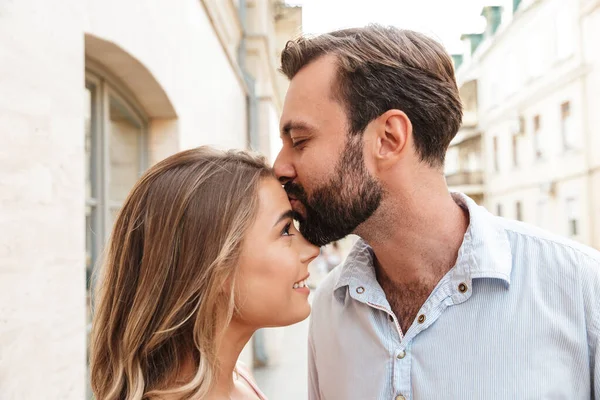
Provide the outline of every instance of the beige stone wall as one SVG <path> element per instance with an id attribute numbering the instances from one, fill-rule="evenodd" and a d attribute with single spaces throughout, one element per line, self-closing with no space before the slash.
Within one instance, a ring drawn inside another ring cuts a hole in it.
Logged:
<path id="1" fill-rule="evenodd" d="M 84 69 L 83 10 L 81 2 L 73 0 L 55 2 L 23 1 L 0 3 L 0 133 L 2 140 L 0 156 L 0 399 L 83 399 L 85 392 L 85 329 L 84 210 Z"/>
<path id="2" fill-rule="evenodd" d="M 87 0 L 85 32 L 101 39 L 117 44 L 147 68 L 169 97 L 177 116 L 178 145 L 180 149 L 194 147 L 204 143 L 224 148 L 245 148 L 246 144 L 245 90 L 241 79 L 226 52 L 227 44 L 220 41 L 202 3 L 194 0 L 172 1 L 163 0 L 150 3 L 114 0 Z"/>
<path id="3" fill-rule="evenodd" d="M 229 50 L 237 46 L 234 34 L 228 42 L 219 36 L 203 2 L 193 0 L 152 2 L 105 0 L 46 2 L 24 0 L 16 2 L 1 2 L 0 11 L 0 125 L 3 143 L 0 147 L 0 336 L 0 399 L 83 399 L 86 395 L 85 239 L 84 110 L 87 106 L 84 96 L 85 69 L 93 64 L 110 74 L 148 117 L 148 162 L 152 164 L 179 150 L 203 144 L 212 144 L 222 148 L 244 148 L 247 142 L 245 86 Z M 113 154 L 115 162 L 124 160 L 123 154 Z M 251 352 L 245 351 L 246 362 L 251 361 Z"/>
<path id="4" fill-rule="evenodd" d="M 84 96 L 86 70 L 105 79 L 127 101 L 136 105 L 147 118 L 147 163 L 151 165 L 180 150 L 204 144 L 211 144 L 221 148 L 244 148 L 248 144 L 246 98 L 247 89 L 237 62 L 237 50 L 242 33 L 237 1 L 215 0 L 145 1 L 96 0 L 49 2 L 22 0 L 0 3 L 0 130 L 3 140 L 0 149 L 0 328 L 0 399 L 82 399 L 86 397 L 85 218 L 84 120 L 85 110 L 89 105 Z M 252 60 L 259 97 L 259 131 L 266 155 L 272 155 L 271 140 L 278 140 L 278 123 L 281 99 L 276 72 L 277 48 L 272 1 L 258 0 L 250 4 L 258 13 L 253 17 Z M 122 121 L 112 121 L 114 150 L 106 158 L 114 164 L 114 179 L 106 181 L 116 197 L 124 197 L 132 180 L 132 165 L 138 163 L 137 155 L 126 156 L 134 147 L 132 128 Z M 249 346 L 240 357 L 248 364 L 252 365 L 252 352 Z"/>
<path id="5" fill-rule="evenodd" d="M 289 82 L 283 74 L 279 72 L 281 52 L 287 41 L 297 36 L 301 30 L 301 8 L 297 7 L 277 6 L 275 0 L 248 0 L 248 11 L 247 44 L 248 47 L 247 60 L 248 69 L 256 80 L 255 92 L 259 102 L 257 112 L 259 136 L 259 145 L 257 150 L 268 156 L 270 161 L 274 160 L 281 146 L 281 141 L 279 135 L 279 118 Z"/>
<path id="6" fill-rule="evenodd" d="M 302 7 L 289 7 L 289 8 L 282 10 L 282 18 L 278 19 L 276 23 L 276 44 L 275 46 L 277 50 L 277 65 L 280 66 L 280 54 L 289 40 L 299 37 L 302 33 Z M 287 88 L 289 84 L 287 78 L 281 73 L 277 75 L 277 84 L 280 98 L 284 99 Z"/>

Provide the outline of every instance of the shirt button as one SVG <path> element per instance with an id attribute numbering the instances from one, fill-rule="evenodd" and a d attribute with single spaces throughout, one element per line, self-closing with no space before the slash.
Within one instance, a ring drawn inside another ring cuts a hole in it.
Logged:
<path id="1" fill-rule="evenodd" d="M 467 285 L 464 283 L 460 283 L 458 287 L 458 288 L 461 293 L 465 293 L 468 289 Z"/>
<path id="2" fill-rule="evenodd" d="M 423 323 L 425 322 L 426 318 L 424 314 L 421 314 L 418 318 L 418 323 L 422 324 Z"/>
<path id="3" fill-rule="evenodd" d="M 365 291 L 364 287 L 360 286 L 356 288 L 356 292 L 359 294 L 365 293 L 363 292 Z"/>
<path id="4" fill-rule="evenodd" d="M 397 357 L 398 359 L 402 359 L 406 356 L 406 352 L 404 350 L 402 351 L 399 353 L 398 353 Z"/>
<path id="5" fill-rule="evenodd" d="M 405 400 L 405 397 L 403 395 L 400 395 L 396 396 L 395 400 Z"/>

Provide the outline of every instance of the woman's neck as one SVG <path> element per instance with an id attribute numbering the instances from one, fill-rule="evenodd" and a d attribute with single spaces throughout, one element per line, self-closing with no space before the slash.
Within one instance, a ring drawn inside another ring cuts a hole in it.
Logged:
<path id="1" fill-rule="evenodd" d="M 232 321 L 226 331 L 217 351 L 217 356 L 220 366 L 220 370 L 216 372 L 216 380 L 214 388 L 211 392 L 211 398 L 220 399 L 229 399 L 235 385 L 233 380 L 235 367 L 241 352 L 249 341 L 255 331 L 246 326 L 235 321 Z"/>

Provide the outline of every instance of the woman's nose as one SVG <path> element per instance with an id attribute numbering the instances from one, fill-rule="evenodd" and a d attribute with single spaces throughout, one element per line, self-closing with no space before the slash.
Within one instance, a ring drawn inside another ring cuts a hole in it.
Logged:
<path id="1" fill-rule="evenodd" d="M 302 242 L 303 240 L 302 246 L 303 246 L 301 254 L 301 261 L 308 264 L 309 263 L 319 256 L 320 252 L 320 247 L 316 246 L 312 244 L 302 237 Z"/>

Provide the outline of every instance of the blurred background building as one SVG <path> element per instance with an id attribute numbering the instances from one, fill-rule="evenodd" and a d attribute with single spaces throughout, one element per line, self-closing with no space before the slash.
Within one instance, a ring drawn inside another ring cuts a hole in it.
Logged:
<path id="1" fill-rule="evenodd" d="M 167 1 L 116 0 L 56 1 L 23 0 L 0 2 L 0 130 L 3 143 L 0 149 L 0 373 L 0 399 L 84 399 L 86 395 L 86 343 L 90 320 L 89 293 L 92 268 L 100 256 L 118 209 L 140 174 L 154 163 L 180 150 L 208 143 L 221 148 L 252 148 L 270 156 L 272 138 L 279 138 L 278 121 L 287 81 L 278 77 L 278 56 L 286 40 L 300 33 L 301 9 L 275 0 L 195 0 Z M 252 365 L 252 350 L 250 345 L 242 358 Z"/>
<path id="2" fill-rule="evenodd" d="M 600 36 L 600 1 L 594 0 L 513 0 L 509 8 L 498 6 L 487 6 L 481 11 L 487 22 L 484 33 L 463 35 L 465 53 L 454 56 L 458 82 L 465 108 L 463 126 L 449 150 L 446 174 L 448 184 L 455 189 L 465 191 L 497 215 L 525 221 L 600 249 L 600 54 L 597 50 L 597 41 Z"/>

